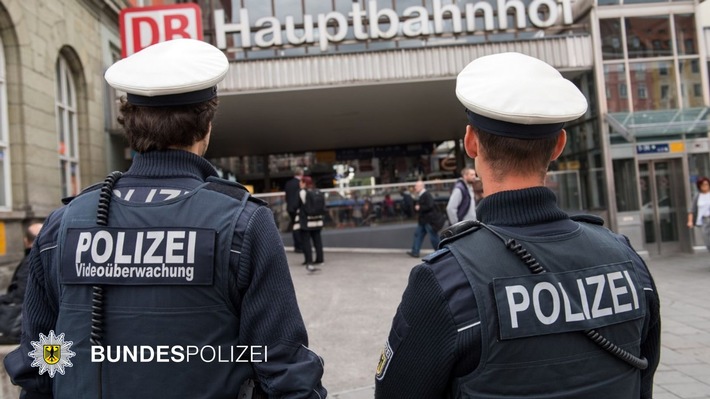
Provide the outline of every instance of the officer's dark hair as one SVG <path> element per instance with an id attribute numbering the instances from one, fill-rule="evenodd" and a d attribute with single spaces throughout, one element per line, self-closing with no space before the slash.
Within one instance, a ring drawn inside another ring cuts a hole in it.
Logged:
<path id="1" fill-rule="evenodd" d="M 218 104 L 217 98 L 196 104 L 166 107 L 156 107 L 138 106 L 128 103 L 125 97 L 122 96 L 120 110 L 121 114 L 117 119 L 123 127 L 130 146 L 134 150 L 140 153 L 156 150 L 164 150 L 170 147 L 187 147 L 204 138 L 208 133 L 210 124 L 214 118 Z"/>
<path id="2" fill-rule="evenodd" d="M 509 173 L 513 171 L 516 173 L 545 175 L 549 166 L 553 152 L 557 142 L 557 136 L 543 139 L 518 139 L 492 134 L 474 126 L 473 128 L 479 139 L 481 146 L 479 150 L 486 158 L 490 165 L 495 181 L 501 181 Z"/>

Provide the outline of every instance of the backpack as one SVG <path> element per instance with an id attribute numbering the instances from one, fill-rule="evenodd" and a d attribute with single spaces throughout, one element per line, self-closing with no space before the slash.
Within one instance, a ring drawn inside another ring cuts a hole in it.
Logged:
<path id="1" fill-rule="evenodd" d="M 326 214 L 326 207 L 325 194 L 320 191 L 316 189 L 311 190 L 306 190 L 306 200 L 304 206 L 304 210 L 307 216 L 320 216 Z"/>

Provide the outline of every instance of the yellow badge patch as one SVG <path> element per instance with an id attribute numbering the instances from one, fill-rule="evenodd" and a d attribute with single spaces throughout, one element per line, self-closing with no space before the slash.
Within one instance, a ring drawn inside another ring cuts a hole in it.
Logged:
<path id="1" fill-rule="evenodd" d="M 61 358 L 61 345 L 43 345 L 43 351 L 44 357 L 43 355 L 44 360 L 47 364 L 52 365 L 58 363 Z"/>
<path id="2" fill-rule="evenodd" d="M 26 354 L 32 359 L 31 367 L 38 367 L 39 376 L 47 372 L 51 379 L 58 373 L 64 376 L 66 367 L 72 367 L 73 365 L 70 359 L 77 354 L 71 350 L 72 341 L 64 341 L 64 332 L 56 336 L 52 329 L 47 336 L 40 332 L 38 341 L 30 341 L 34 350 Z"/>
<path id="3" fill-rule="evenodd" d="M 376 379 L 381 380 L 383 379 L 387 370 L 388 365 L 394 354 L 392 350 L 388 341 L 386 341 L 379 360 L 376 371 Z"/>

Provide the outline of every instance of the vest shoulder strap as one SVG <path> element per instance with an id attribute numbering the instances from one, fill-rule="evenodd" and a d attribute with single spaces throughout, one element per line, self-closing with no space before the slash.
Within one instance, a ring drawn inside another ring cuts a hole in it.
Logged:
<path id="1" fill-rule="evenodd" d="M 467 235 L 479 230 L 481 225 L 479 221 L 475 220 L 466 220 L 457 223 L 451 226 L 442 232 L 440 236 L 441 241 L 439 247 L 443 248 L 444 245 L 449 244 Z"/>
<path id="2" fill-rule="evenodd" d="M 576 215 L 570 216 L 570 219 L 576 222 L 579 222 L 591 224 L 602 226 L 604 225 L 604 221 L 605 220 L 600 217 L 595 215 L 585 214 L 578 214 L 580 215 Z"/>
<path id="3" fill-rule="evenodd" d="M 244 186 L 239 183 L 214 177 L 207 177 L 207 183 L 204 188 L 208 190 L 219 192 L 241 201 L 246 198 L 248 201 L 261 206 L 268 205 L 265 201 L 251 196 L 248 190 Z"/>
<path id="4" fill-rule="evenodd" d="M 65 197 L 61 199 L 62 204 L 65 205 L 69 204 L 72 201 L 76 198 L 80 196 L 93 191 L 101 188 L 103 182 L 98 182 L 84 189 L 78 194 L 74 196 Z"/>

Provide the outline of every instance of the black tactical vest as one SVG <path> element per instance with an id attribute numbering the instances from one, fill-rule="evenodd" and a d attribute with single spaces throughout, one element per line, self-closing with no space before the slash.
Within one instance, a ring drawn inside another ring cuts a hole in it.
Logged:
<path id="1" fill-rule="evenodd" d="M 641 372 L 595 345 L 582 331 L 594 328 L 612 342 L 637 356 L 646 307 L 643 288 L 652 286 L 645 266 L 621 238 L 602 227 L 580 223 L 577 230 L 564 235 L 533 237 L 521 237 L 495 228 L 503 237 L 516 239 L 544 268 L 546 273 L 533 274 L 518 255 L 507 249 L 499 238 L 483 229 L 467 234 L 448 245 L 464 271 L 475 294 L 481 319 L 482 349 L 481 361 L 475 372 L 454 381 L 452 387 L 453 397 L 482 399 L 503 398 L 564 398 L 587 399 L 639 397 Z"/>
<path id="2" fill-rule="evenodd" d="M 110 203 L 110 215 L 107 227 L 96 226 L 96 217 L 99 189 L 80 195 L 67 206 L 59 233 L 58 269 L 60 285 L 60 305 L 55 331 L 74 343 L 71 348 L 76 354 L 65 374 L 54 379 L 54 396 L 58 398 L 98 398 L 100 388 L 104 398 L 155 398 L 166 397 L 205 398 L 235 398 L 243 382 L 253 374 L 250 363 L 239 362 L 239 311 L 232 306 L 228 291 L 229 264 L 238 262 L 241 237 L 257 205 L 247 200 L 246 192 L 226 182 L 213 182 L 202 185 L 188 194 L 158 203 L 128 202 L 114 197 Z M 105 349 L 100 377 L 97 359 L 102 359 L 93 352 L 90 343 L 92 300 L 92 284 L 104 287 L 102 344 Z"/>

